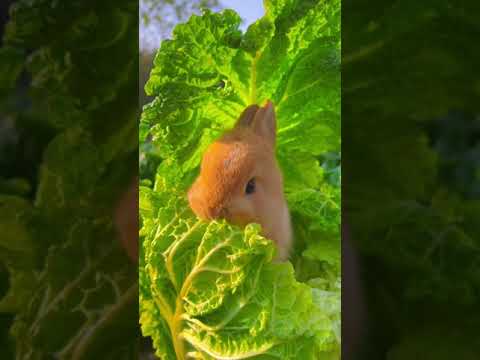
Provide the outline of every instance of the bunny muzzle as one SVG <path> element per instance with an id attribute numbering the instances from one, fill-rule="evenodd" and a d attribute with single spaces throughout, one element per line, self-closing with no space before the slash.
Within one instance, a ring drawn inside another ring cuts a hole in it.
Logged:
<path id="1" fill-rule="evenodd" d="M 194 213 L 201 219 L 207 221 L 221 218 L 225 218 L 228 216 L 228 212 L 227 208 L 222 205 L 221 201 L 206 201 L 212 197 L 205 193 L 205 188 L 199 185 L 199 178 L 192 186 L 188 192 L 188 198 L 189 204 Z"/>

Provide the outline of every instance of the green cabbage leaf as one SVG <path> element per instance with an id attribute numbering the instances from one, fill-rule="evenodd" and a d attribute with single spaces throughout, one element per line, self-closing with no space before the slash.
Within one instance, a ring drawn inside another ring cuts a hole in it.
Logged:
<path id="1" fill-rule="evenodd" d="M 138 76 L 134 76 L 137 70 L 137 5 L 135 1 L 119 2 L 61 2 L 49 0 L 19 0 L 11 5 L 0 52 L 0 59 L 6 66 L 0 78 L 0 106 L 5 123 L 11 122 L 19 141 L 12 144 L 10 156 L 1 155 L 2 169 L 8 172 L 0 177 L 0 324 L 8 330 L 0 334 L 2 359 L 132 359 L 138 350 L 138 287 L 136 266 L 130 262 L 118 239 L 112 216 L 118 199 L 136 172 L 138 140 L 137 129 L 138 117 L 136 93 Z M 12 157 L 16 165 L 9 175 L 7 157 Z M 33 168 L 26 173 L 21 171 L 22 166 Z"/>
<path id="2" fill-rule="evenodd" d="M 140 204 L 140 321 L 144 335 L 152 338 L 158 356 L 162 359 L 340 359 L 340 1 L 293 1 L 265 1 L 265 15 L 242 33 L 239 29 L 241 19 L 232 9 L 217 13 L 207 11 L 174 28 L 173 39 L 162 41 L 145 91 L 155 99 L 143 109 L 140 127 L 140 143 L 151 143 L 162 160 L 153 179 L 141 173 Z M 207 146 L 232 125 L 246 106 L 253 103 L 263 104 L 267 99 L 273 100 L 277 114 L 277 155 L 285 180 L 285 190 L 295 230 L 295 248 L 290 261 L 281 264 L 271 262 L 276 251 L 271 241 L 262 237 L 255 223 L 241 230 L 222 221 L 205 223 L 197 219 L 188 207 L 186 191 L 198 174 L 201 157 Z"/>

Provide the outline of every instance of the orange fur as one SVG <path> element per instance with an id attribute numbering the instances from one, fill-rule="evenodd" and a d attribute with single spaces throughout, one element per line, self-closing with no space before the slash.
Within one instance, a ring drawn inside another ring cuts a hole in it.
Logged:
<path id="1" fill-rule="evenodd" d="M 225 134 L 208 148 L 203 157 L 199 176 L 190 189 L 188 195 L 191 208 L 200 218 L 208 220 L 219 218 L 226 218 L 229 222 L 243 226 L 249 223 L 254 222 L 261 224 L 265 236 L 271 239 L 276 243 L 279 250 L 278 260 L 285 260 L 288 256 L 291 244 L 291 228 L 288 210 L 283 193 L 283 180 L 275 158 L 275 117 L 272 105 L 269 101 L 265 107 L 261 108 L 251 106 L 242 114 L 235 128 Z M 245 190 L 246 184 L 254 177 L 257 189 L 254 194 L 246 195 Z"/>

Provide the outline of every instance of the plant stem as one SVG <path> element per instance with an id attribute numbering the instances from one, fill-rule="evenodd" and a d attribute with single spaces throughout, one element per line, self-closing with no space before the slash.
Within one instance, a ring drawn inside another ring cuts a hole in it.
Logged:
<path id="1" fill-rule="evenodd" d="M 250 100 L 251 104 L 255 104 L 257 100 L 257 95 L 256 90 L 257 84 L 256 86 L 257 78 L 257 71 L 256 66 L 257 68 L 257 63 L 261 55 L 261 51 L 257 51 L 253 60 L 252 63 L 250 85 L 251 83 L 251 89 Z"/>
<path id="2" fill-rule="evenodd" d="M 181 338 L 180 331 L 181 333 L 181 325 L 183 312 L 182 299 L 182 294 L 178 294 L 180 295 L 177 297 L 175 314 L 174 315 L 171 324 L 171 329 L 172 339 L 177 360 L 185 360 L 185 353 L 184 342 Z"/>

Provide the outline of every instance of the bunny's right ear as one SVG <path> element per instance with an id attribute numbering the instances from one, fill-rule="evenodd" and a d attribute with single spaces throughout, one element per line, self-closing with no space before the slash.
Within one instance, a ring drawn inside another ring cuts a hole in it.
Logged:
<path id="1" fill-rule="evenodd" d="M 274 147 L 276 142 L 276 116 L 274 107 L 273 103 L 269 100 L 266 105 L 257 111 L 254 117 L 252 125 L 253 130 L 259 135 L 265 139 Z"/>
<path id="2" fill-rule="evenodd" d="M 254 104 L 249 106 L 242 112 L 242 113 L 237 121 L 235 125 L 235 128 L 244 127 L 249 127 L 252 125 L 255 115 L 260 108 L 258 105 Z"/>

